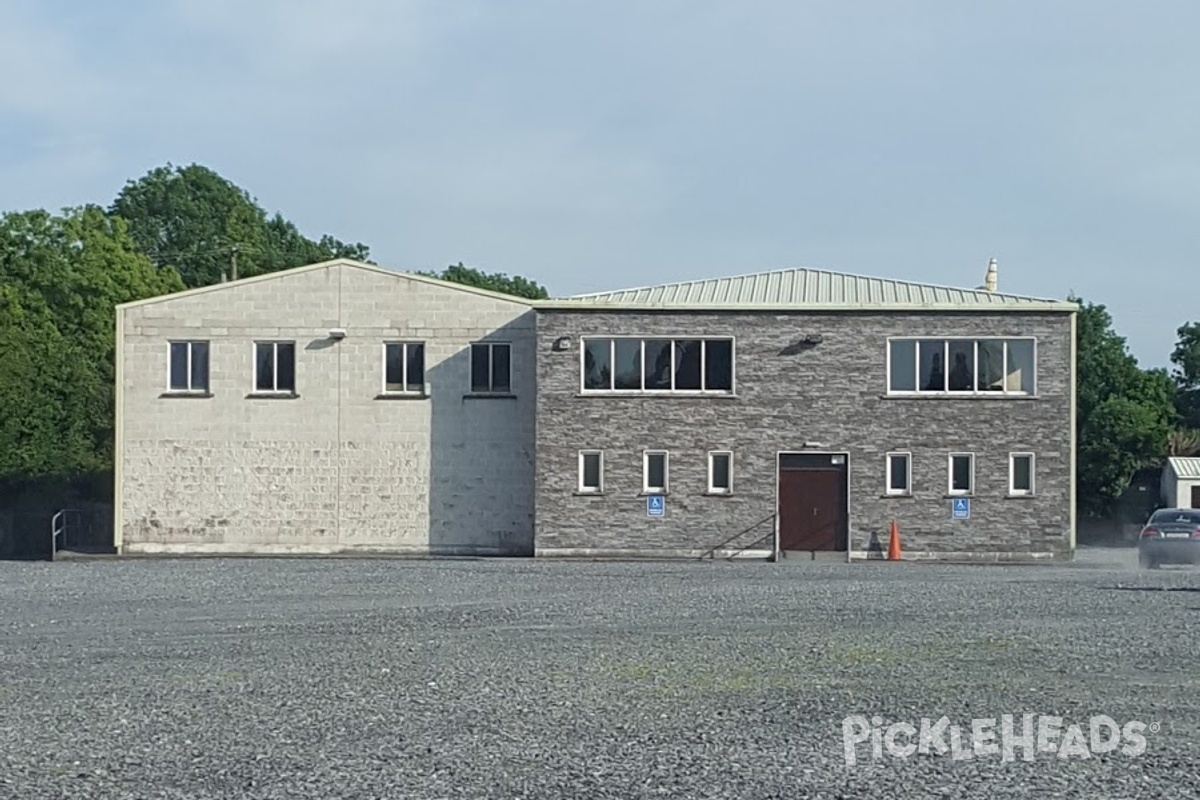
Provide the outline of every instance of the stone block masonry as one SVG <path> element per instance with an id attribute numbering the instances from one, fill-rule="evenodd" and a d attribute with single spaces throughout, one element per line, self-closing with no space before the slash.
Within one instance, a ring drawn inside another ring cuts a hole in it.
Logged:
<path id="1" fill-rule="evenodd" d="M 906 552 L 913 555 L 970 554 L 986 558 L 1015 554 L 1068 555 L 1072 547 L 1072 326 L 1068 312 L 859 312 L 781 313 L 583 311 L 546 309 L 539 311 L 536 542 L 538 553 L 632 552 L 693 555 L 747 530 L 731 547 L 745 546 L 769 531 L 777 505 L 777 453 L 814 448 L 848 454 L 851 553 L 862 556 L 875 533 L 886 549 L 889 522 L 897 519 Z M 736 390 L 734 396 L 584 396 L 581 392 L 579 339 L 583 336 L 735 337 Z M 889 336 L 963 337 L 1037 337 L 1037 388 L 1032 397 L 900 397 L 887 395 L 887 341 Z M 664 518 L 649 518 L 642 493 L 642 452 L 647 449 L 669 450 L 670 486 Z M 969 519 L 952 519 L 949 492 L 949 454 L 959 452 L 975 454 L 975 490 Z M 578 495 L 578 452 L 587 449 L 604 450 L 604 495 Z M 1035 453 L 1036 494 L 1009 496 L 1009 455 L 1015 452 Z M 733 452 L 733 493 L 707 495 L 707 457 L 713 449 Z M 912 496 L 886 495 L 886 453 L 911 452 Z M 797 349 L 787 346 L 816 332 L 821 343 Z M 562 336 L 572 343 L 566 351 L 550 346 Z"/>
<path id="2" fill-rule="evenodd" d="M 350 551 L 517 554 L 532 553 L 535 383 L 533 311 L 524 303 L 351 263 L 332 263 L 122 306 L 118 522 L 122 552 L 209 553 L 326 553 Z M 424 341 L 426 397 L 383 398 L 383 346 L 386 341 Z M 255 340 L 295 341 L 296 397 L 255 397 L 253 380 Z M 506 342 L 512 347 L 512 392 L 506 397 L 470 398 L 470 343 L 479 340 Z M 168 341 L 209 341 L 209 391 L 201 395 L 172 395 L 168 388 Z M 329 337 L 335 327 L 347 331 L 344 340 Z"/>

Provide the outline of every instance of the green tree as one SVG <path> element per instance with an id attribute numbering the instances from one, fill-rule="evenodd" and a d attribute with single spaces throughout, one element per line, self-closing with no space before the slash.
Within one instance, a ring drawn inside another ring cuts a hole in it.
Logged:
<path id="1" fill-rule="evenodd" d="M 1173 377 L 1178 388 L 1177 401 L 1177 409 L 1185 424 L 1191 428 L 1200 428 L 1200 323 L 1192 322 L 1177 328 L 1178 339 L 1170 359 L 1174 367 Z"/>
<path id="2" fill-rule="evenodd" d="M 1165 454 L 1168 437 L 1176 423 L 1175 386 L 1165 370 L 1142 370 L 1129 350 L 1125 339 L 1115 332 L 1111 316 L 1105 306 L 1070 298 L 1081 306 L 1077 322 L 1077 366 L 1078 370 L 1077 421 L 1078 442 L 1077 465 L 1078 506 L 1081 514 L 1089 516 L 1105 516 L 1128 486 L 1137 470 L 1154 463 Z"/>
<path id="3" fill-rule="evenodd" d="M 545 299 L 549 296 L 546 289 L 532 280 L 519 276 L 509 276 L 503 273 L 485 273 L 477 269 L 464 266 L 462 261 L 439 272 L 425 272 L 420 274 L 495 292 L 534 300 Z"/>
<path id="4" fill-rule="evenodd" d="M 214 284 L 230 273 L 235 263 L 238 278 L 338 258 L 369 261 L 369 249 L 361 243 L 347 244 L 325 234 L 317 242 L 304 237 L 294 225 L 277 214 L 271 218 L 246 191 L 207 167 L 195 164 L 180 168 L 169 164 L 154 169 L 138 180 L 128 182 L 113 202 L 110 212 L 127 220 L 134 239 L 157 267 L 175 266 L 188 287 Z"/>
<path id="5" fill-rule="evenodd" d="M 109 469 L 112 458 L 114 403 L 115 304 L 184 289 L 180 276 L 172 270 L 155 268 L 133 241 L 124 222 L 96 206 L 86 206 L 55 215 L 40 210 L 0 216 L 0 312 L 0 403 L 4 404 L 6 419 L 0 430 L 0 479 L 64 474 Z"/>

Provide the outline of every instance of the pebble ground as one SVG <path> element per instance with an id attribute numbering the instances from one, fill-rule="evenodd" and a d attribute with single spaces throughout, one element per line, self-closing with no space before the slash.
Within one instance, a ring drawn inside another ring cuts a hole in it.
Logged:
<path id="1" fill-rule="evenodd" d="M 1185 798 L 1200 795 L 1200 573 L 1187 569 L 1138 572 L 1133 550 L 1082 552 L 1075 564 L 1052 567 L 969 567 L 912 564 L 572 563 L 512 560 L 266 559 L 120 560 L 0 564 L 0 798 L 188 798 L 789 798 Z M 868 741 L 847 764 L 842 721 L 851 715 L 878 716 L 887 724 L 945 717 L 964 727 L 967 751 L 972 718 L 1053 714 L 1084 726 L 1096 714 L 1147 724 L 1144 754 L 1102 753 L 1070 760 L 1039 752 L 1030 763 L 987 754 L 957 761 L 952 754 L 873 758 Z"/>

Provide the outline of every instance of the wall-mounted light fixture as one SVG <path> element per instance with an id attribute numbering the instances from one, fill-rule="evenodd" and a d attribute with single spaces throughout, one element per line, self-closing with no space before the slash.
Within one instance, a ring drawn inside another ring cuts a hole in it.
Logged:
<path id="1" fill-rule="evenodd" d="M 346 338 L 346 330 L 342 328 L 334 328 L 329 331 L 328 335 L 330 339 L 339 340 Z"/>
<path id="2" fill-rule="evenodd" d="M 552 348 L 555 351 L 566 351 L 570 349 L 570 336 L 561 336 L 553 341 Z"/>
<path id="3" fill-rule="evenodd" d="M 805 336 L 803 341 L 808 344 L 817 344 L 823 342 L 823 336 L 820 334 L 813 333 L 815 334 L 809 334 Z"/>

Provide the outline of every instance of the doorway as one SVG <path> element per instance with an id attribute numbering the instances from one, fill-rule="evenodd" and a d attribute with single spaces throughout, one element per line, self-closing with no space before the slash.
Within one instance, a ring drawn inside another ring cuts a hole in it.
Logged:
<path id="1" fill-rule="evenodd" d="M 1200 509 L 1200 486 L 1191 486 L 1191 507 Z"/>
<path id="2" fill-rule="evenodd" d="M 843 453 L 780 453 L 778 457 L 777 502 L 779 551 L 804 551 L 845 552 L 848 548 L 849 519 L 848 498 L 848 456 Z"/>

